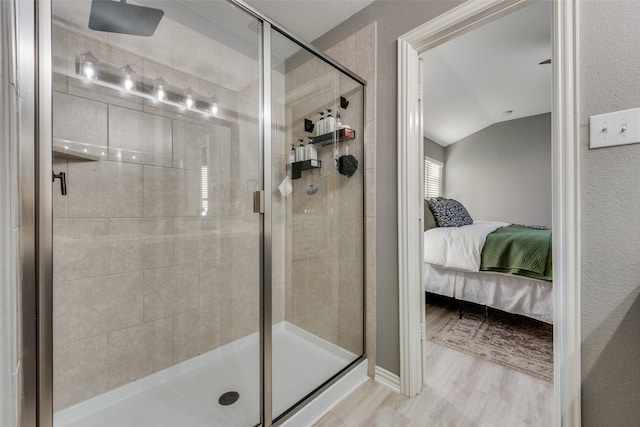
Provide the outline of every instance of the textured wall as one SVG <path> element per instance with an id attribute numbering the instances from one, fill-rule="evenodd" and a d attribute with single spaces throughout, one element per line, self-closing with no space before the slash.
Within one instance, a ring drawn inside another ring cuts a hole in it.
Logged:
<path id="1" fill-rule="evenodd" d="M 429 157 L 430 158 L 444 163 L 445 159 L 445 148 L 431 140 L 425 137 L 423 141 L 424 145 L 424 153 L 425 157 Z"/>
<path id="2" fill-rule="evenodd" d="M 481 130 L 450 145 L 445 148 L 444 195 L 460 201 L 467 209 L 472 217 L 479 220 L 497 220 L 520 224 L 551 225 L 551 114 L 547 113 L 498 123 Z"/>
<path id="3" fill-rule="evenodd" d="M 399 347 L 398 278 L 397 223 L 397 73 L 397 38 L 406 32 L 422 24 L 463 2 L 456 0 L 432 0 L 430 1 L 376 1 L 313 42 L 318 47 L 324 50 L 340 42 L 372 22 L 377 22 L 376 93 L 376 122 L 375 126 L 376 142 L 375 162 L 376 166 L 375 222 L 376 238 L 376 327 L 376 364 L 396 374 L 400 372 Z"/>
<path id="4" fill-rule="evenodd" d="M 640 44 L 640 3 L 636 1 L 608 1 L 604 2 L 580 2 L 579 14 L 580 36 L 579 83 L 580 102 L 579 111 L 581 146 L 581 185 L 582 282 L 581 287 L 582 379 L 582 420 L 585 427 L 611 425 L 629 427 L 638 425 L 640 417 L 640 341 L 637 336 L 640 329 L 640 224 L 637 219 L 640 208 L 640 144 L 588 150 L 588 116 L 640 106 L 640 84 L 637 79 L 640 66 L 640 54 L 637 48 Z"/>

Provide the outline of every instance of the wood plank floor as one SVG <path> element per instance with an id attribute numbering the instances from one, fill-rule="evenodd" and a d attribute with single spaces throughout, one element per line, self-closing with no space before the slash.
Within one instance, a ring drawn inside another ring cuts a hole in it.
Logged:
<path id="1" fill-rule="evenodd" d="M 516 427 L 547 427 L 553 425 L 553 384 L 530 376 L 427 341 L 427 345 L 425 383 L 422 393 L 411 399 L 395 393 L 385 386 L 373 381 L 368 381 L 316 423 L 316 427 L 424 426 L 487 427 L 505 426 Z M 427 305 L 427 335 L 433 334 L 437 327 L 450 316 L 452 307 Z"/>

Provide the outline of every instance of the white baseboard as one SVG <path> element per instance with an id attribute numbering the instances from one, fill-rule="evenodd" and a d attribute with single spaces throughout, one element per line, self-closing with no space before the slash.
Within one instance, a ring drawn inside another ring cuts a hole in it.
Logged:
<path id="1" fill-rule="evenodd" d="M 375 375 L 374 380 L 390 388 L 397 393 L 400 393 L 400 379 L 398 375 L 394 374 L 387 370 L 379 366 L 375 366 Z"/>

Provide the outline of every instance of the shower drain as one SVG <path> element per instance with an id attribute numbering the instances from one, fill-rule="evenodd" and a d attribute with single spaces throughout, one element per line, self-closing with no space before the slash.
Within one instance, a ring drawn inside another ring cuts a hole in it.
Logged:
<path id="1" fill-rule="evenodd" d="M 239 398 L 239 393 L 235 391 L 229 391 L 224 393 L 220 396 L 218 401 L 220 405 L 224 405 L 225 406 L 230 405 L 236 402 Z"/>

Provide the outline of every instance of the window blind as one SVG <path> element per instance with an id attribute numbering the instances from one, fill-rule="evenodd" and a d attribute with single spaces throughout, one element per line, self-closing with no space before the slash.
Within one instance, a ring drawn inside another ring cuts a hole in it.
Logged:
<path id="1" fill-rule="evenodd" d="M 424 197 L 426 198 L 441 197 L 442 164 L 425 158 L 424 171 Z"/>

